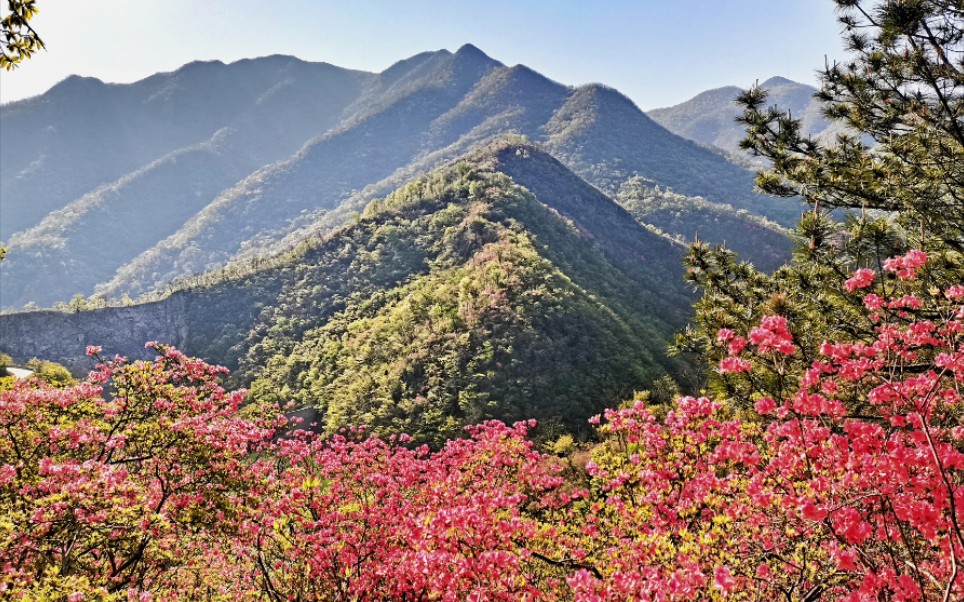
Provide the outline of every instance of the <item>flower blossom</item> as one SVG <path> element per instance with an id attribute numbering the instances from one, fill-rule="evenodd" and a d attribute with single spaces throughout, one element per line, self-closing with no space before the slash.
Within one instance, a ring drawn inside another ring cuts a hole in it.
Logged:
<path id="1" fill-rule="evenodd" d="M 862 268 L 855 271 L 850 279 L 846 280 L 844 286 L 847 292 L 851 293 L 858 289 L 862 289 L 871 285 L 875 279 L 876 274 L 873 270 Z"/>
<path id="2" fill-rule="evenodd" d="M 929 257 L 922 251 L 914 249 L 903 256 L 889 258 L 884 261 L 884 268 L 889 271 L 895 272 L 899 278 L 913 280 L 916 276 L 916 270 L 924 265 Z"/>

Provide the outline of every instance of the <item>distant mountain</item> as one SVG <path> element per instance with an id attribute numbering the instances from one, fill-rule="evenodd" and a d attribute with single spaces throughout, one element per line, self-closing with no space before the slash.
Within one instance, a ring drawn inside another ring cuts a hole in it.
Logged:
<path id="1" fill-rule="evenodd" d="M 161 74 L 124 87 L 71 77 L 40 97 L 0 107 L 0 141 L 3 238 L 13 250 L 8 263 L 0 267 L 2 305 L 16 305 L 32 300 L 45 306 L 78 293 L 90 294 L 95 283 L 111 278 L 115 270 L 178 229 L 221 192 L 261 166 L 292 154 L 314 135 L 334 126 L 349 103 L 357 98 L 367 74 L 285 57 L 270 57 L 224 65 L 220 63 L 192 63 L 171 74 Z M 32 156 L 36 158 L 26 169 L 18 165 Z"/>
<path id="2" fill-rule="evenodd" d="M 738 145 L 745 135 L 743 127 L 735 121 L 743 111 L 734 101 L 744 90 L 734 85 L 702 92 L 691 99 L 673 107 L 654 109 L 646 112 L 652 119 L 670 131 L 685 138 L 738 155 L 743 154 Z M 801 120 L 803 131 L 817 137 L 832 135 L 837 131 L 837 126 L 824 118 L 821 105 L 813 98 L 816 88 L 780 77 L 772 77 L 759 85 L 769 92 L 768 102 L 792 113 L 794 117 Z"/>
<path id="3" fill-rule="evenodd" d="M 232 365 L 255 398 L 289 402 L 315 412 L 314 420 L 327 430 L 363 423 L 380 432 L 409 432 L 419 441 L 437 442 L 460 434 L 462 425 L 490 418 L 509 420 L 537 417 L 548 431 L 580 431 L 589 416 L 649 385 L 663 374 L 684 377 L 686 362 L 666 356 L 663 349 L 688 318 L 692 293 L 683 285 L 681 259 L 684 247 L 648 230 L 617 204 L 538 147 L 501 139 L 471 152 L 467 157 L 419 178 L 366 207 L 355 223 L 240 272 L 230 270 L 209 274 L 193 286 L 153 303 L 76 313 L 37 312 L 0 315 L 2 343 L 17 360 L 34 354 L 78 365 L 85 344 L 104 344 L 106 352 L 139 355 L 145 338 L 166 340 L 209 360 Z"/>
<path id="4" fill-rule="evenodd" d="M 343 69 L 322 63 L 307 63 L 293 57 L 274 56 L 225 64 L 218 61 L 190 63 L 171 73 L 158 74 L 129 85 L 106 84 L 94 78 L 68 77 L 43 95 L 0 106 L 0 194 L 4 200 L 0 210 L 0 239 L 9 240 L 12 234 L 37 225 L 45 215 L 148 166 L 175 151 L 214 140 L 226 128 L 232 130 L 233 153 L 252 165 L 246 172 L 295 152 L 305 141 L 335 125 L 348 104 L 356 99 L 371 74 Z"/>
<path id="5" fill-rule="evenodd" d="M 45 307 L 79 294 L 118 298 L 165 290 L 176 280 L 292 248 L 307 236 L 322 235 L 348 223 L 369 201 L 493 138 L 514 132 L 543 147 L 579 175 L 614 198 L 626 181 L 636 177 L 686 198 L 698 198 L 733 210 L 731 239 L 751 237 L 764 217 L 786 227 L 799 217 L 799 204 L 754 196 L 751 173 L 716 153 L 666 131 L 616 91 L 596 84 L 572 90 L 523 66 L 507 67 L 468 44 L 457 51 L 426 52 L 396 64 L 377 75 L 284 57 L 269 57 L 231 63 L 197 63 L 126 86 L 71 77 L 41 96 L 0 107 L 0 141 L 3 239 L 11 250 L 0 270 L 0 308 L 18 307 L 32 301 Z M 657 226 L 668 236 L 690 241 L 701 226 L 671 219 Z M 746 256 L 762 266 L 775 264 L 770 246 L 758 253 L 749 245 Z M 714 232 L 700 235 L 716 243 L 725 240 Z"/>

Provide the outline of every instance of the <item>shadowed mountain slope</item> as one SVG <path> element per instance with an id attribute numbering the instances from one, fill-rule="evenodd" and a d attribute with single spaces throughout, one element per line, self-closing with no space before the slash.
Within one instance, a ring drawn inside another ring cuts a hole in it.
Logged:
<path id="1" fill-rule="evenodd" d="M 0 107 L 0 194 L 4 201 L 0 208 L 1 238 L 7 240 L 14 233 L 35 225 L 49 212 L 57 210 L 99 186 L 106 185 L 153 162 L 171 152 L 208 141 L 222 128 L 229 127 L 248 135 L 248 152 L 258 155 L 259 165 L 292 153 L 314 134 L 322 133 L 334 125 L 347 105 L 356 99 L 370 74 L 338 68 L 324 63 L 307 63 L 292 57 L 275 56 L 223 65 L 220 61 L 191 63 L 171 73 L 158 74 L 130 85 L 106 84 L 96 79 L 71 76 L 42 95 Z"/>

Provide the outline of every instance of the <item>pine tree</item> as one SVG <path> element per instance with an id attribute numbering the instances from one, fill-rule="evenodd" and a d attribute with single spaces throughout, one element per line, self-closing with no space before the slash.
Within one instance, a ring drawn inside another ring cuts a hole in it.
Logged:
<path id="1" fill-rule="evenodd" d="M 802 370 L 814 360 L 819 345 L 826 339 L 865 341 L 874 334 L 875 324 L 860 316 L 864 297 L 843 285 L 860 268 L 883 276 L 862 293 L 884 296 L 893 286 L 884 269 L 885 260 L 918 248 L 931 259 L 913 282 L 922 293 L 964 282 L 964 5 L 958 0 L 835 0 L 849 60 L 827 64 L 821 73 L 821 88 L 817 96 L 824 104 L 825 116 L 845 126 L 845 132 L 828 144 L 803 136 L 800 121 L 766 104 L 766 92 L 756 87 L 740 96 L 747 135 L 741 146 L 769 160 L 772 167 L 758 174 L 757 185 L 762 192 L 778 196 L 802 196 L 812 208 L 802 217 L 795 233 L 799 245 L 790 263 L 771 275 L 759 272 L 729 251 L 697 242 L 687 258 L 688 278 L 704 289 L 704 297 L 697 305 L 696 326 L 680 337 L 679 348 L 702 351 L 714 366 L 729 354 L 728 343 L 716 339 L 721 328 L 744 333 L 765 314 L 786 316 L 801 349 L 783 373 L 742 374 L 735 378 L 713 373 L 710 384 L 747 406 L 755 396 L 782 394 L 782 385 L 789 372 Z"/>

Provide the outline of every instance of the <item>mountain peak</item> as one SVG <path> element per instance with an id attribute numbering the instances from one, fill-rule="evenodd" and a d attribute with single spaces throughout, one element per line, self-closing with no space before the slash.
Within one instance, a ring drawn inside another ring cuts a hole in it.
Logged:
<path id="1" fill-rule="evenodd" d="M 502 63 L 490 57 L 474 45 L 467 43 L 459 48 L 452 56 L 454 64 L 466 66 L 471 66 L 474 68 L 481 68 L 487 70 L 496 67 L 500 67 L 504 66 Z"/>
<path id="2" fill-rule="evenodd" d="M 476 56 L 489 59 L 488 55 L 487 55 L 477 47 L 470 43 L 466 43 L 457 50 L 455 54 L 458 56 Z"/>
<path id="3" fill-rule="evenodd" d="M 638 108 L 632 100 L 617 90 L 601 83 L 590 83 L 579 87 L 572 93 L 572 101 L 578 104 L 600 104 L 612 108 L 618 107 L 623 110 L 629 110 L 634 113 L 638 112 L 646 121 L 650 120 Z"/>
<path id="4" fill-rule="evenodd" d="M 56 84 L 47 91 L 44 95 L 49 97 L 80 98 L 96 93 L 107 87 L 107 84 L 98 78 L 76 75 L 70 75 Z"/>
<path id="5" fill-rule="evenodd" d="M 241 66 L 253 64 L 275 64 L 300 63 L 305 64 L 307 62 L 295 56 L 275 53 L 258 57 L 243 58 L 228 64 L 232 66 Z"/>
<path id="6" fill-rule="evenodd" d="M 533 154 L 537 155 L 548 154 L 540 145 L 534 143 L 526 136 L 515 134 L 503 134 L 492 138 L 482 144 L 477 145 L 463 157 L 467 161 L 482 166 L 502 163 L 501 158 L 510 154 Z"/>
<path id="7" fill-rule="evenodd" d="M 790 85 L 791 86 L 800 86 L 804 85 L 789 79 L 779 76 L 775 76 L 770 78 L 763 82 L 760 86 L 763 88 L 771 88 Z"/>
<path id="8" fill-rule="evenodd" d="M 224 67 L 226 63 L 217 59 L 212 60 L 198 60 L 192 61 L 181 66 L 176 72 L 193 72 L 213 68 Z"/>
<path id="9" fill-rule="evenodd" d="M 52 87 L 51 90 L 64 88 L 89 87 L 97 87 L 105 85 L 103 81 L 95 77 L 75 75 L 70 75 L 59 82 Z"/>
<path id="10" fill-rule="evenodd" d="M 430 51 L 422 52 L 405 59 L 400 60 L 394 63 L 379 74 L 379 78 L 388 86 L 434 61 L 444 60 L 452 54 L 450 51 L 443 49 L 436 51 Z"/>

